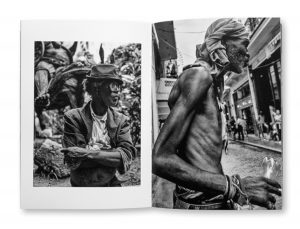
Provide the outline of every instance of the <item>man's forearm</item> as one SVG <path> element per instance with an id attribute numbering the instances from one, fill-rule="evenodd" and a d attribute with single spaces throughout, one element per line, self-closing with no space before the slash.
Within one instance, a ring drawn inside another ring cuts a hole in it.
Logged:
<path id="1" fill-rule="evenodd" d="M 88 159 L 99 164 L 106 166 L 115 168 L 119 168 L 121 166 L 122 160 L 121 154 L 118 150 L 114 149 L 109 149 L 111 150 L 96 150 L 98 151 L 87 150 L 91 153 L 87 156 Z"/>
<path id="2" fill-rule="evenodd" d="M 64 154 L 65 152 L 65 157 L 77 158 L 81 159 L 81 168 L 92 168 L 96 166 L 97 168 L 97 164 L 100 164 L 104 166 L 115 168 L 119 168 L 122 164 L 122 157 L 121 152 L 117 149 L 111 149 L 107 150 L 103 149 L 99 150 L 92 150 L 84 148 L 78 147 L 69 147 L 61 150 Z"/>
<path id="3" fill-rule="evenodd" d="M 184 187 L 194 190 L 201 191 L 206 191 L 213 192 L 217 194 L 224 194 L 226 190 L 227 182 L 225 176 L 221 174 L 213 173 L 199 169 L 187 163 L 175 154 L 176 155 L 170 155 L 167 157 L 154 157 L 153 164 L 153 172 L 157 175 L 173 182 Z"/>

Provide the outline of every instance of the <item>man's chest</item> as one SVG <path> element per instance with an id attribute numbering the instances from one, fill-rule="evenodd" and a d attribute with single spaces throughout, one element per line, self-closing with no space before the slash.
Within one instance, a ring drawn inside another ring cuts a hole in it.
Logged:
<path id="1" fill-rule="evenodd" d="M 92 131 L 91 136 L 89 140 L 89 145 L 91 148 L 95 148 L 96 150 L 103 149 L 110 149 L 111 147 L 111 140 L 109 136 L 108 130 L 106 124 L 106 122 L 102 120 L 94 120 L 92 126 Z"/>

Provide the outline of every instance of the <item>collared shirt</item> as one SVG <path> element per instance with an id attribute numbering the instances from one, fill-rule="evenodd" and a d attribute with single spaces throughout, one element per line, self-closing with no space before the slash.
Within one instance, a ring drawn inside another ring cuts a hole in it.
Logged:
<path id="1" fill-rule="evenodd" d="M 93 124 L 91 137 L 87 148 L 96 150 L 105 149 L 110 149 L 111 147 L 110 141 L 110 137 L 109 137 L 106 125 L 107 116 L 107 112 L 102 116 L 96 115 L 93 110 L 92 107 L 91 103 L 90 102 L 90 107 L 91 113 L 93 120 Z"/>
<path id="2" fill-rule="evenodd" d="M 122 165 L 117 169 L 121 175 L 122 174 L 129 170 L 131 162 L 133 161 L 136 156 L 136 150 L 132 143 L 130 132 L 130 122 L 126 116 L 108 107 L 107 114 L 106 127 L 110 141 L 109 140 L 110 146 L 120 153 L 122 158 Z M 63 147 L 69 147 L 75 146 L 82 147 L 87 147 L 92 135 L 93 129 L 93 120 L 90 103 L 90 101 L 81 108 L 76 108 L 66 112 L 64 116 L 64 124 Z M 100 166 L 93 168 L 79 168 L 71 171 L 71 179 L 74 185 L 87 187 L 111 185 L 110 183 L 116 174 L 116 169 L 105 166 Z"/>

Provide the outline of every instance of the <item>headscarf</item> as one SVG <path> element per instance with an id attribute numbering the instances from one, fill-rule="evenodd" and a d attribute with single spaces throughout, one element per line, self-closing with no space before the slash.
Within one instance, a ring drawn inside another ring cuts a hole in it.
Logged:
<path id="1" fill-rule="evenodd" d="M 211 61 L 212 61 L 213 69 L 216 70 L 218 66 L 222 67 L 229 63 L 229 61 L 226 53 L 226 49 L 221 42 L 224 38 L 229 39 L 231 38 L 248 39 L 249 33 L 246 29 L 244 25 L 232 19 L 223 18 L 225 19 L 219 19 L 212 23 L 208 28 L 205 35 L 205 40 L 200 49 L 202 52 L 206 46 L 207 51 L 208 50 Z"/>

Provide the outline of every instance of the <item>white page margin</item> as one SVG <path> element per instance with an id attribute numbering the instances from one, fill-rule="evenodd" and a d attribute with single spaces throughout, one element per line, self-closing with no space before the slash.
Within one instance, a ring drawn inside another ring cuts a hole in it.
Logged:
<path id="1" fill-rule="evenodd" d="M 21 22 L 21 150 L 21 208 L 26 209 L 107 209 L 138 208 L 151 207 L 151 95 L 151 23 L 145 23 L 118 21 L 48 21 L 25 21 Z M 59 41 L 92 41 L 115 42 L 133 42 L 142 44 L 142 70 L 141 111 L 141 185 L 132 187 L 90 188 L 54 187 L 33 187 L 33 155 L 34 99 L 34 41 L 52 41 L 50 40 Z"/>

